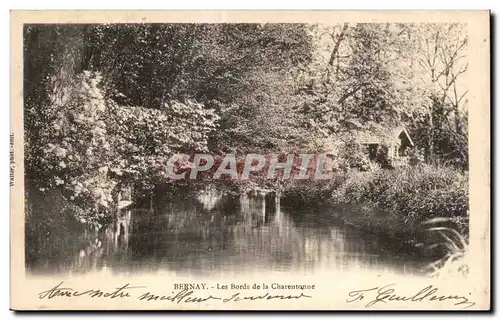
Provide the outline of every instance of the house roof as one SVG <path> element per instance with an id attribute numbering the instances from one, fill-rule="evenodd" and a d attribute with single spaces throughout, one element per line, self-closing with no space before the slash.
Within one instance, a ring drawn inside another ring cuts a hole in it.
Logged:
<path id="1" fill-rule="evenodd" d="M 405 135 L 412 146 L 415 145 L 414 144 L 408 132 L 405 128 L 400 126 L 401 127 L 390 128 L 386 128 L 380 127 L 359 131 L 354 134 L 354 139 L 357 143 L 364 144 L 380 144 L 384 142 L 389 143 L 398 141 L 401 134 Z"/>

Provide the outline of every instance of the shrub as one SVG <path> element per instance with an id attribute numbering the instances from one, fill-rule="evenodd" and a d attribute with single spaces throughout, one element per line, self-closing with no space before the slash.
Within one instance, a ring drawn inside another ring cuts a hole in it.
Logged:
<path id="1" fill-rule="evenodd" d="M 398 168 L 393 170 L 353 171 L 339 175 L 330 181 L 312 182 L 306 181 L 290 185 L 284 190 L 285 198 L 291 198 L 302 203 L 316 204 L 320 202 L 334 204 L 363 204 L 366 208 L 363 218 L 354 213 L 344 215 L 344 221 L 360 220 L 372 227 L 378 223 L 381 229 L 393 234 L 397 231 L 406 234 L 410 239 L 418 231 L 418 227 L 421 222 L 438 217 L 444 217 L 452 219 L 458 226 L 460 232 L 466 234 L 468 230 L 468 177 L 450 167 L 439 167 L 424 165 L 419 165 L 414 167 Z M 373 221 L 375 212 L 377 221 Z"/>
<path id="2" fill-rule="evenodd" d="M 343 170 L 356 169 L 367 170 L 370 165 L 370 160 L 369 160 L 365 150 L 366 147 L 352 141 L 350 141 L 345 144 L 343 144 L 339 147 L 337 157 L 336 156 L 337 169 Z"/>
<path id="3" fill-rule="evenodd" d="M 298 205 L 311 204 L 323 204 L 332 201 L 332 191 L 338 189 L 345 183 L 346 175 L 342 174 L 336 174 L 329 180 L 318 180 L 314 181 L 306 180 L 291 180 L 284 184 L 282 194 L 282 203 Z"/>
<path id="4" fill-rule="evenodd" d="M 463 217 L 467 216 L 468 200 L 468 178 L 457 171 L 447 167 L 418 166 L 407 168 L 400 168 L 393 170 L 381 170 L 373 172 L 355 172 L 350 175 L 340 189 L 333 191 L 333 198 L 340 202 L 354 203 L 367 202 L 373 204 L 394 214 L 400 214 L 413 219 L 422 220 L 437 216 L 448 217 Z"/>
<path id="5" fill-rule="evenodd" d="M 379 174 L 371 189 L 372 194 L 368 194 L 368 200 L 376 204 L 380 207 L 394 214 L 400 214 L 407 218 L 412 220 L 421 221 L 437 217 L 453 217 L 458 216 L 463 217 L 467 217 L 468 201 L 468 178 L 453 169 L 445 167 L 418 166 L 406 169 L 400 169 Z"/>
<path id="6" fill-rule="evenodd" d="M 29 183 L 35 186 L 40 193 L 56 191 L 66 200 L 83 209 L 84 213 L 80 220 L 97 225 L 105 221 L 116 212 L 118 203 L 117 196 L 123 186 L 132 186 L 136 190 L 148 192 L 157 184 L 164 183 L 167 179 L 166 166 L 168 158 L 174 153 L 185 152 L 207 151 L 208 135 L 215 129 L 219 118 L 212 109 L 207 108 L 202 104 L 188 99 L 181 102 L 172 100 L 156 108 L 150 108 L 119 105 L 107 97 L 107 88 L 105 79 L 98 73 L 84 71 L 60 85 L 55 85 L 45 105 L 27 109 L 28 124 L 45 124 L 39 127 L 26 126 L 27 135 L 33 135 L 35 130 L 38 139 L 27 145 L 26 169 Z"/>

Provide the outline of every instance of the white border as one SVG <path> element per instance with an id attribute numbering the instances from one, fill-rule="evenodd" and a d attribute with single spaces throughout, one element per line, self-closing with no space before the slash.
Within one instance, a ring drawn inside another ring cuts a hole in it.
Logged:
<path id="1" fill-rule="evenodd" d="M 0 117 L 0 144 L 4 153 L 0 158 L 0 167 L 4 169 L 4 178 L 0 193 L 3 201 L 0 202 L 4 208 L 0 225 L 3 229 L 1 233 L 4 237 L 2 240 L 4 257 L 1 268 L 4 279 L 1 293 L 2 311 L 2 319 L 12 319 L 16 315 L 9 310 L 9 280 L 9 259 L 8 259 L 10 235 L 9 230 L 9 190 L 7 186 L 8 167 L 9 121 L 10 117 L 9 98 L 9 67 L 10 61 L 9 52 L 9 9 L 153 9 L 295 9 L 335 9 L 339 10 L 358 9 L 460 9 L 492 9 L 493 13 L 500 12 L 499 1 L 488 1 L 476 0 L 467 2 L 426 0 L 404 2 L 392 0 L 378 1 L 374 2 L 353 0 L 345 1 L 329 1 L 319 0 L 297 1 L 287 0 L 289 1 L 254 0 L 250 2 L 222 1 L 213 0 L 209 2 L 186 0 L 175 3 L 146 0 L 140 0 L 141 7 L 137 8 L 138 1 L 124 1 L 105 3 L 101 0 L 88 0 L 81 2 L 47 0 L 42 2 L 38 1 L 3 1 L 0 17 L 2 21 L 2 43 L 4 48 L 1 52 L 2 56 L 1 60 L 4 66 L 1 85 L 3 104 Z M 145 314 L 120 314 L 113 317 L 143 317 Z M 428 318 L 426 314 L 414 315 L 405 315 L 412 318 Z M 494 52 L 498 53 L 498 39 L 492 39 L 495 46 Z M 493 92 L 500 92 L 498 83 L 494 82 Z M 233 314 L 224 316 L 228 318 L 243 316 L 243 314 Z M 372 315 L 366 314 L 351 316 L 353 318 L 361 318 Z M 221 314 L 204 314 L 205 317 L 219 317 Z M 259 314 L 259 318 L 273 317 L 277 314 L 265 315 Z M 496 190 L 493 199 L 500 199 L 500 192 Z M 497 130 L 494 140 L 497 148 L 499 139 Z M 64 314 L 57 317 L 72 318 L 73 314 Z M 498 293 L 493 303 L 498 309 Z M 494 122 L 498 123 L 499 114 L 497 110 Z M 35 318 L 41 318 L 44 314 L 30 315 Z M 308 317 L 308 314 L 297 314 L 296 316 Z M 184 315 L 193 318 L 201 315 Z M 496 241 L 494 248 L 498 249 L 498 241 Z M 495 71 L 497 70 L 498 65 L 495 63 Z M 499 223 L 496 217 L 496 228 Z M 331 316 L 339 316 L 332 312 Z M 495 236 L 495 231 L 490 233 Z M 397 313 L 397 317 L 402 315 Z"/>

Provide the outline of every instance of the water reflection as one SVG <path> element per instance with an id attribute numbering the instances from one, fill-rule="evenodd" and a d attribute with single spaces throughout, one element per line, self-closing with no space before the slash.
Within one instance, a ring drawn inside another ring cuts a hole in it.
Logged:
<path id="1" fill-rule="evenodd" d="M 373 235 L 361 233 L 344 226 L 327 214 L 310 213 L 283 209 L 278 200 L 269 195 L 244 196 L 229 198 L 213 192 L 207 192 L 194 198 L 158 203 L 156 211 L 149 208 L 137 208 L 124 212 L 116 223 L 99 232 L 86 230 L 73 232 L 65 236 L 79 241 L 53 241 L 37 240 L 40 249 L 35 259 L 28 259 L 27 264 L 33 272 L 90 272 L 106 269 L 116 272 L 137 272 L 161 270 L 190 274 L 197 273 L 207 275 L 237 273 L 248 271 L 286 270 L 307 273 L 316 268 L 341 271 L 349 269 L 377 269 L 383 271 L 414 273 L 419 266 L 415 260 L 400 253 L 395 254 L 390 243 L 385 243 Z"/>

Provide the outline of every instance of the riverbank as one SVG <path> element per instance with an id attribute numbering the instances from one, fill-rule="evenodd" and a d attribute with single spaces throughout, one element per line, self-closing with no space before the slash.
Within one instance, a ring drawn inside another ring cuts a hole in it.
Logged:
<path id="1" fill-rule="evenodd" d="M 422 223 L 437 218 L 447 218 L 446 227 L 452 228 L 466 237 L 468 233 L 468 176 L 451 168 L 422 165 L 422 166 L 365 172 L 352 171 L 348 173 L 338 174 L 332 179 L 327 181 L 296 181 L 286 185 L 283 191 L 282 204 L 290 206 L 318 206 L 334 215 L 346 224 L 360 230 L 379 234 L 391 239 L 410 244 L 414 247 L 420 247 L 425 248 L 437 241 L 435 235 L 428 233 Z"/>
<path id="2" fill-rule="evenodd" d="M 428 232 L 429 226 L 421 223 L 438 218 L 445 218 L 450 220 L 440 219 L 440 228 L 450 228 L 467 238 L 468 230 L 468 179 L 466 175 L 448 167 L 435 167 L 423 165 L 414 167 L 363 172 L 353 171 L 336 175 L 330 180 L 292 180 L 282 183 L 281 205 L 296 209 L 289 212 L 302 212 L 297 214 L 313 214 L 328 215 L 340 222 L 362 232 L 376 234 L 378 238 L 388 241 L 392 249 L 433 257 L 444 257 L 447 239 L 441 233 L 444 229 Z M 87 226 L 97 227 L 106 226 L 114 220 L 109 215 L 105 215 L 95 222 L 88 219 L 89 213 L 68 201 L 56 192 L 40 194 L 34 188 L 29 188 L 27 206 L 26 233 L 26 242 L 34 244 L 27 247 L 27 257 L 31 262 L 39 249 L 38 244 L 54 241 L 79 241 L 69 236 L 68 230 L 79 230 Z M 156 188 L 153 197 L 146 197 L 141 201 L 137 201 L 135 206 L 152 211 L 162 211 L 171 201 L 172 197 L 178 195 L 186 203 L 194 203 L 198 197 L 205 197 L 204 205 L 208 211 L 214 209 L 221 195 L 229 195 L 231 199 L 239 199 L 239 195 L 261 186 L 256 181 L 246 181 L 246 184 L 208 184 L 172 186 L 163 188 Z M 235 207 L 229 204 L 226 212 L 229 216 Z M 56 254 L 65 255 L 62 250 Z M 186 201 L 190 197 L 194 197 L 192 201 Z"/>

